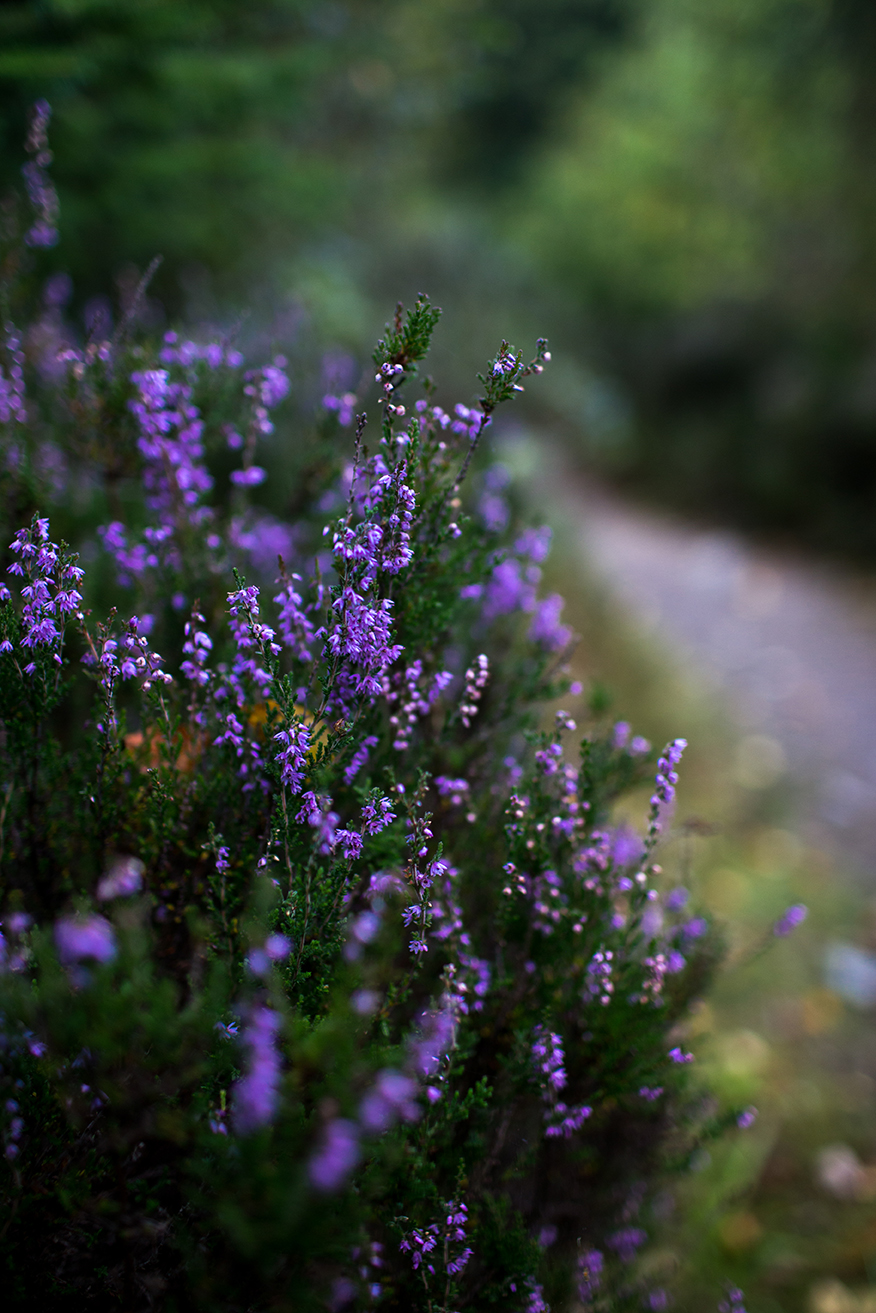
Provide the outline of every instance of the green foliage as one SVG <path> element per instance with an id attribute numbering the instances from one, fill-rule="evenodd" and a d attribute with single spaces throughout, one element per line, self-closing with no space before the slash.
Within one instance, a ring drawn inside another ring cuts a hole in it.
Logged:
<path id="1" fill-rule="evenodd" d="M 822 5 L 819 0 L 725 1 L 705 6 L 683 0 L 655 0 L 644 9 L 638 36 L 606 63 L 597 85 L 580 87 L 560 129 L 531 166 L 506 230 L 527 246 L 546 278 L 570 293 L 573 322 L 584 323 L 597 378 L 583 382 L 584 404 L 574 415 L 580 448 L 595 465 L 657 498 L 769 532 L 788 533 L 823 548 L 871 558 L 876 547 L 871 516 L 876 454 L 870 369 L 874 199 L 869 165 L 876 121 L 871 91 L 876 44 L 869 5 Z M 605 395 L 622 397 L 618 423 L 604 423 Z"/>

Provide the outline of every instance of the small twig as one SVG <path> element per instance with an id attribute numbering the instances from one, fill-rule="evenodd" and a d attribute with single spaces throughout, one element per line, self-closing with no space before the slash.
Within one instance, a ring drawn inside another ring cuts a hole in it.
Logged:
<path id="1" fill-rule="evenodd" d="M 155 274 L 163 261 L 163 255 L 156 255 L 150 263 L 140 280 L 111 340 L 111 345 L 114 349 L 121 344 L 135 320 L 146 292 Z"/>

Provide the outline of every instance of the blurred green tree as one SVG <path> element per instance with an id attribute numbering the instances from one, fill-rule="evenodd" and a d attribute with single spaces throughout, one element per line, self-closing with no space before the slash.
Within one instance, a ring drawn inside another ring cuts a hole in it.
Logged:
<path id="1" fill-rule="evenodd" d="M 536 6 L 525 0 L 477 0 L 457 15 L 457 42 L 460 53 L 455 103 L 444 124 L 444 158 L 449 179 L 483 192 L 518 181 L 525 164 L 555 130 L 570 94 L 589 88 L 609 54 L 633 34 L 642 0 L 544 0 Z"/>
<path id="2" fill-rule="evenodd" d="M 872 162 L 876 139 L 876 14 L 861 0 L 649 0 L 637 37 L 610 61 L 599 80 L 571 98 L 563 127 L 531 163 L 518 207 L 504 205 L 504 230 L 530 249 L 536 265 L 553 285 L 566 288 L 580 329 L 634 401 L 635 421 L 607 455 L 613 469 L 660 497 L 760 528 L 779 529 L 819 545 L 872 557 L 876 552 L 876 197 Z"/>
<path id="3" fill-rule="evenodd" d="M 159 285 L 172 302 L 180 275 L 203 269 L 233 285 L 264 265 L 266 254 L 313 234 L 340 214 L 349 198 L 348 160 L 371 125 L 371 106 L 357 97 L 346 76 L 351 49 L 362 55 L 378 34 L 376 0 L 358 0 L 344 5 L 325 0 L 254 0 L 246 5 L 218 0 L 28 0 L 0 5 L 0 182 L 9 184 L 19 172 L 27 108 L 40 95 L 53 104 L 54 174 L 62 204 L 62 238 L 54 261 L 72 274 L 80 294 L 106 291 L 118 269 L 130 260 L 142 267 L 158 252 L 166 258 Z"/>

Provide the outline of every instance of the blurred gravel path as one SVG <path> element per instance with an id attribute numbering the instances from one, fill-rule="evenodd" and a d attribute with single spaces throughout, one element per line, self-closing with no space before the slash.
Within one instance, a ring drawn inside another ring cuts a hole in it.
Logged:
<path id="1" fill-rule="evenodd" d="M 876 578 L 855 577 L 841 568 L 760 548 L 734 532 L 709 530 L 627 503 L 551 458 L 541 458 L 532 473 L 539 502 L 552 506 L 571 531 L 589 570 L 621 600 L 644 631 L 659 634 L 663 643 L 727 698 L 741 731 L 736 772 L 753 785 L 770 783 L 788 771 L 798 784 L 798 823 L 809 839 L 840 854 L 869 887 L 876 888 Z"/>

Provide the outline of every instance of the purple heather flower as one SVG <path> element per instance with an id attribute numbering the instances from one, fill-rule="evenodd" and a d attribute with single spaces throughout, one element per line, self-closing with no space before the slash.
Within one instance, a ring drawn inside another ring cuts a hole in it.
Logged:
<path id="1" fill-rule="evenodd" d="M 354 918 L 349 927 L 349 937 L 344 949 L 344 955 L 348 961 L 356 961 L 361 955 L 362 946 L 373 941 L 379 933 L 381 922 L 380 916 L 373 911 L 364 911 Z"/>
<path id="2" fill-rule="evenodd" d="M 688 890 L 682 887 L 677 887 L 668 894 L 665 905 L 667 911 L 674 912 L 681 910 L 687 903 L 689 896 Z"/>
<path id="3" fill-rule="evenodd" d="M 361 1155 L 359 1144 L 359 1132 L 355 1122 L 341 1118 L 335 1118 L 328 1122 L 324 1128 L 320 1143 L 308 1162 L 308 1176 L 313 1187 L 321 1192 L 333 1193 L 343 1186 L 358 1163 Z"/>
<path id="4" fill-rule="evenodd" d="M 694 918 L 682 927 L 682 935 L 685 940 L 692 940 L 701 937 L 706 934 L 708 927 L 707 921 L 701 917 Z"/>
<path id="5" fill-rule="evenodd" d="M 451 805 L 457 806 L 466 800 L 470 785 L 464 778 L 453 778 L 441 775 L 435 777 L 434 783 L 441 797 L 448 798 Z"/>
<path id="6" fill-rule="evenodd" d="M 342 657 L 350 667 L 356 693 L 374 697 L 381 692 L 380 672 L 395 661 L 402 651 L 402 646 L 391 644 L 391 620 L 392 598 L 368 600 L 351 586 L 345 586 L 333 606 L 338 620 L 326 639 L 326 650 L 333 658 Z"/>
<path id="7" fill-rule="evenodd" d="M 546 1112 L 545 1117 L 547 1124 L 545 1132 L 546 1138 L 569 1138 L 582 1127 L 584 1123 L 592 1114 L 592 1108 L 588 1105 L 581 1105 L 574 1107 L 568 1107 L 564 1102 L 557 1102 Z"/>
<path id="8" fill-rule="evenodd" d="M 62 556 L 61 549 L 49 538 L 49 520 L 35 516 L 30 526 L 17 532 L 10 546 L 17 558 L 9 568 L 9 572 L 28 579 L 21 592 L 24 603 L 22 615 L 23 629 L 20 645 L 31 652 L 40 647 L 52 648 L 55 664 L 61 663 L 60 650 L 66 617 L 77 611 L 83 599 L 76 586 L 82 581 L 84 571 L 76 564 L 77 556 Z M 31 660 L 25 667 L 25 673 L 33 673 L 37 666 Z"/>
<path id="9" fill-rule="evenodd" d="M 550 651 L 555 651 L 566 647 L 572 639 L 572 630 L 560 622 L 560 615 L 565 603 L 561 595 L 554 593 L 538 603 L 529 632 L 530 639 Z"/>
<path id="10" fill-rule="evenodd" d="M 678 1064 L 686 1064 L 694 1061 L 694 1055 L 686 1052 L 679 1047 L 676 1047 L 669 1051 L 668 1055 L 671 1060 Z"/>
<path id="11" fill-rule="evenodd" d="M 625 748 L 628 743 L 631 731 L 630 724 L 624 721 L 618 721 L 614 727 L 612 737 L 612 746 L 618 750 Z"/>
<path id="12" fill-rule="evenodd" d="M 740 1289 L 730 1286 L 727 1290 L 727 1298 L 718 1305 L 718 1313 L 746 1313 L 744 1306 L 744 1294 Z"/>
<path id="13" fill-rule="evenodd" d="M 667 1308 L 669 1303 L 667 1291 L 662 1288 L 658 1288 L 649 1293 L 646 1308 L 653 1310 L 663 1310 Z"/>
<path id="14" fill-rule="evenodd" d="M 538 565 L 545 560 L 550 552 L 552 537 L 552 531 L 550 527 L 545 525 L 538 528 L 530 528 L 525 530 L 514 543 L 514 550 L 519 556 L 527 558 Z"/>
<path id="15" fill-rule="evenodd" d="M 416 1030 L 408 1042 L 408 1065 L 426 1080 L 434 1079 L 453 1046 L 456 1032 L 456 1020 L 453 1009 L 445 995 L 445 1006 L 433 1011 L 427 1009 L 418 1016 Z"/>
<path id="16" fill-rule="evenodd" d="M 636 1252 L 647 1239 L 647 1233 L 640 1228 L 624 1228 L 608 1238 L 607 1243 L 610 1248 L 614 1249 L 621 1261 L 625 1263 L 631 1262 L 636 1257 Z"/>
<path id="17" fill-rule="evenodd" d="M 235 1129 L 243 1135 L 259 1129 L 273 1121 L 279 1102 L 280 1056 L 276 1046 L 276 1038 L 281 1026 L 281 1016 L 265 1004 L 255 1004 L 248 1013 L 241 1040 L 247 1052 L 246 1072 L 234 1087 L 233 1109 Z"/>
<path id="18" fill-rule="evenodd" d="M 603 1255 L 599 1250 L 591 1249 L 585 1251 L 579 1256 L 577 1266 L 577 1286 L 579 1299 L 586 1304 L 600 1287 L 604 1263 Z"/>
<path id="19" fill-rule="evenodd" d="M 354 754 L 349 764 L 344 771 L 345 782 L 349 785 L 369 759 L 370 749 L 377 745 L 378 739 L 374 736 L 367 736 L 361 743 Z"/>
<path id="20" fill-rule="evenodd" d="M 510 509 L 506 499 L 494 493 L 486 492 L 479 498 L 478 510 L 484 525 L 488 532 L 497 533 L 505 529 L 510 517 Z"/>
<path id="21" fill-rule="evenodd" d="M 328 1301 L 329 1313 L 341 1313 L 342 1310 L 351 1308 L 359 1289 L 354 1281 L 346 1277 L 338 1277 L 333 1280 Z"/>
<path id="22" fill-rule="evenodd" d="M 62 917 L 55 923 L 54 936 L 59 959 L 67 966 L 91 959 L 100 963 L 107 963 L 116 956 L 117 950 L 113 928 L 109 921 L 95 914 Z"/>
<path id="23" fill-rule="evenodd" d="M 45 99 L 38 99 L 32 109 L 26 148 L 32 158 L 21 167 L 29 200 L 35 215 L 34 222 L 25 235 L 25 244 L 30 247 L 47 248 L 57 244 L 59 234 L 57 224 L 59 206 L 57 194 L 46 170 L 52 159 L 48 144 L 47 128 L 51 115 L 51 107 Z"/>
<path id="24" fill-rule="evenodd" d="M 359 837 L 338 829 L 339 815 L 332 810 L 332 799 L 324 795 L 318 797 L 312 790 L 302 794 L 302 805 L 296 816 L 297 820 L 309 823 L 316 830 L 315 838 L 319 851 L 326 854 L 332 851 L 341 839 L 345 839 L 344 846 L 348 854 L 355 855 L 351 850 L 354 846 L 349 842 Z"/>
<path id="25" fill-rule="evenodd" d="M 282 961 L 289 955 L 292 946 L 291 941 L 287 936 L 279 933 L 273 933 L 266 938 L 264 949 L 269 959 L 273 962 Z"/>
<path id="26" fill-rule="evenodd" d="M 282 783 L 295 794 L 300 792 L 307 772 L 307 763 L 311 739 L 310 728 L 302 721 L 293 721 L 289 728 L 275 733 L 273 738 L 281 747 L 275 759 L 280 766 Z"/>
<path id="27" fill-rule="evenodd" d="M 653 1102 L 663 1094 L 663 1087 L 652 1087 L 642 1086 L 638 1092 L 640 1097 L 644 1098 L 646 1101 Z"/>
<path id="28" fill-rule="evenodd" d="M 8 424 L 11 420 L 23 424 L 27 418 L 27 410 L 25 402 L 25 385 L 23 368 L 25 360 L 20 336 L 12 324 L 8 323 L 5 332 L 7 354 L 11 360 L 8 376 L 0 366 L 0 423 Z"/>
<path id="29" fill-rule="evenodd" d="M 517 611 L 533 612 L 536 605 L 536 582 L 528 578 L 529 571 L 525 571 L 520 562 L 514 559 L 508 559 L 501 562 L 494 568 L 486 586 L 482 617 L 489 622 L 500 616 L 509 615 Z M 472 591 L 481 585 L 467 585 L 461 591 L 461 597 L 480 596 Z M 536 577 L 541 572 L 535 570 Z"/>
<path id="30" fill-rule="evenodd" d="M 670 807 L 675 797 L 675 786 L 678 780 L 677 767 L 687 743 L 685 739 L 680 738 L 670 743 L 658 761 L 657 772 L 655 779 L 655 792 L 651 799 L 651 805 L 654 816 Z"/>
<path id="31" fill-rule="evenodd" d="M 379 994 L 373 990 L 361 989 L 354 992 L 350 1000 L 353 1011 L 360 1016 L 369 1016 L 376 1012 L 380 1004 L 381 999 Z"/>
<path id="32" fill-rule="evenodd" d="M 412 1265 L 416 1272 L 426 1258 L 435 1248 L 438 1242 L 439 1228 L 435 1223 L 423 1230 L 415 1228 L 403 1238 L 399 1245 L 400 1252 L 410 1252 Z M 433 1275 L 435 1270 L 433 1266 L 427 1263 L 428 1269 Z"/>
<path id="33" fill-rule="evenodd" d="M 530 1278 L 528 1284 L 527 1301 L 525 1308 L 524 1313 L 550 1313 L 550 1307 L 545 1300 L 543 1288 L 541 1285 Z"/>
<path id="34" fill-rule="evenodd" d="M 374 1085 L 362 1099 L 359 1112 L 360 1122 L 365 1130 L 373 1134 L 381 1134 L 399 1120 L 410 1122 L 418 1120 L 421 1114 L 421 1108 L 415 1100 L 418 1089 L 416 1082 L 399 1071 L 387 1068 L 378 1073 Z"/>
<path id="35" fill-rule="evenodd" d="M 777 937 L 787 937 L 805 920 L 808 914 L 808 908 L 802 904 L 789 906 L 780 919 L 776 921 L 773 927 L 773 934 Z"/>
<path id="36" fill-rule="evenodd" d="M 301 594 L 296 591 L 292 581 L 301 582 L 296 575 L 292 579 L 284 580 L 284 589 L 273 598 L 279 609 L 278 622 L 278 632 L 285 646 L 289 648 L 296 660 L 308 663 L 312 661 L 312 646 L 316 638 L 315 627 L 311 619 L 311 607 L 304 605 Z M 274 554 L 283 555 L 282 551 Z"/>
<path id="37" fill-rule="evenodd" d="M 101 901 L 108 901 L 116 898 L 130 896 L 141 891 L 144 866 L 141 860 L 134 857 L 123 857 L 114 862 L 97 886 L 97 898 Z"/>
<path id="38" fill-rule="evenodd" d="M 257 486 L 264 482 L 267 476 L 266 470 L 258 466 L 253 465 L 246 468 L 233 471 L 230 476 L 231 482 L 240 487 L 252 487 Z"/>
<path id="39" fill-rule="evenodd" d="M 423 1264 L 429 1273 L 435 1275 L 435 1265 L 443 1254 L 446 1275 L 456 1276 L 464 1269 L 473 1253 L 472 1249 L 465 1245 L 468 1220 L 466 1205 L 451 1200 L 446 1203 L 446 1212 L 443 1224 L 433 1223 L 423 1228 L 414 1228 L 404 1235 L 399 1245 L 399 1251 L 411 1254 L 412 1265 L 415 1271 Z M 463 1245 L 454 1255 L 450 1247 Z"/>
<path id="40" fill-rule="evenodd" d="M 352 423 L 358 399 L 355 393 L 347 392 L 339 396 L 327 393 L 323 398 L 323 405 L 327 410 L 337 412 L 339 424 L 343 427 L 347 427 Z"/>
<path id="41" fill-rule="evenodd" d="M 758 1110 L 755 1106 L 750 1106 L 737 1116 L 737 1126 L 742 1129 L 748 1129 L 754 1122 L 758 1115 Z"/>
<path id="42" fill-rule="evenodd" d="M 375 835 L 396 819 L 396 815 L 391 809 L 393 804 L 389 798 L 380 797 L 365 804 L 362 809 L 363 825 L 363 834 L 369 836 Z"/>
<path id="43" fill-rule="evenodd" d="M 548 1095 L 554 1095 L 566 1085 L 567 1079 L 564 1067 L 564 1053 L 560 1036 L 553 1032 L 546 1032 L 542 1025 L 537 1025 L 535 1032 L 536 1037 L 531 1049 L 532 1057 L 537 1070 L 544 1079 L 540 1082 Z"/>
<path id="44" fill-rule="evenodd" d="M 630 826 L 625 824 L 617 827 L 611 840 L 610 853 L 615 865 L 619 867 L 626 867 L 638 862 L 642 859 L 644 845 L 640 835 Z"/>

